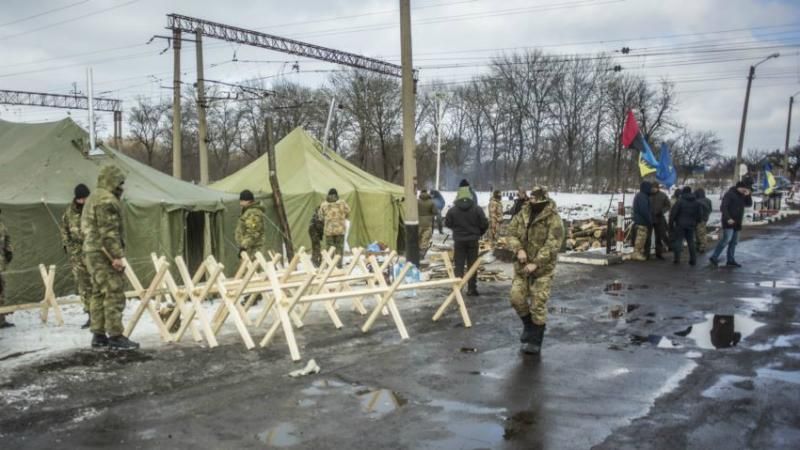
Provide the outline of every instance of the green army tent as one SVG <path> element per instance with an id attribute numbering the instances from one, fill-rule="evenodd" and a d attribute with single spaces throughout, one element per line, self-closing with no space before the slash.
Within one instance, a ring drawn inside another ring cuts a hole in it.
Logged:
<path id="1" fill-rule="evenodd" d="M 238 209 L 236 197 L 173 178 L 103 145 L 98 146 L 97 154 L 88 155 L 88 134 L 70 119 L 33 125 L 0 121 L 0 217 L 8 227 L 15 251 L 14 259 L 6 274 L 8 303 L 22 303 L 41 300 L 42 286 L 37 264 L 57 264 L 56 291 L 58 295 L 74 291 L 67 259 L 60 241 L 59 226 L 62 213 L 72 200 L 74 185 L 84 183 L 93 191 L 100 166 L 114 163 L 127 174 L 123 196 L 127 257 L 137 274 L 147 283 L 152 273 L 151 252 L 171 258 L 183 254 L 190 266 L 198 264 L 209 253 L 223 260 L 227 246 L 228 259 L 235 254 L 235 247 L 231 242 L 233 231 L 224 229 L 224 208 Z"/>
<path id="2" fill-rule="evenodd" d="M 279 183 L 295 248 L 302 246 L 310 248 L 308 225 L 314 211 L 325 198 L 330 188 L 336 188 L 341 198 L 351 206 L 350 227 L 348 242 L 350 246 L 364 246 L 376 240 L 396 248 L 399 228 L 402 222 L 402 208 L 403 188 L 376 177 L 358 168 L 332 151 L 323 152 L 323 145 L 303 129 L 298 127 L 276 144 L 276 162 Z M 272 201 L 272 191 L 269 180 L 267 154 L 262 156 L 237 172 L 211 185 L 212 188 L 231 193 L 238 193 L 245 189 L 253 191 L 266 205 L 270 229 L 268 247 L 275 249 L 280 249 L 280 234 Z"/>

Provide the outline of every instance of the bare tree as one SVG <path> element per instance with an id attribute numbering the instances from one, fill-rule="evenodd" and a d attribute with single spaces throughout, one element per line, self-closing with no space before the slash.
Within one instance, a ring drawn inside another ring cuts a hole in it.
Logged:
<path id="1" fill-rule="evenodd" d="M 154 157 L 159 148 L 159 138 L 163 135 L 164 131 L 163 122 L 165 118 L 165 114 L 171 105 L 164 103 L 157 103 L 145 97 L 138 97 L 135 102 L 128 115 L 128 126 L 130 134 L 134 141 L 143 147 L 146 157 L 146 162 L 149 166 L 153 166 L 154 162 Z"/>
<path id="2" fill-rule="evenodd" d="M 668 143 L 672 151 L 673 165 L 682 169 L 678 173 L 682 175 L 680 183 L 684 183 L 690 174 L 690 168 L 698 167 L 700 166 L 704 167 L 717 159 L 721 156 L 721 141 L 713 131 L 697 131 L 693 132 L 685 128 L 683 128 L 676 138 L 675 138 Z"/>

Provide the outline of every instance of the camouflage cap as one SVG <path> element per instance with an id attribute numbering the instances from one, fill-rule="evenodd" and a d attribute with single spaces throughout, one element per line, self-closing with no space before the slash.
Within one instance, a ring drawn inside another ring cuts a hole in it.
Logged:
<path id="1" fill-rule="evenodd" d="M 542 186 L 534 186 L 531 191 L 530 196 L 531 201 L 535 203 L 542 203 L 548 201 L 548 195 L 546 187 Z"/>

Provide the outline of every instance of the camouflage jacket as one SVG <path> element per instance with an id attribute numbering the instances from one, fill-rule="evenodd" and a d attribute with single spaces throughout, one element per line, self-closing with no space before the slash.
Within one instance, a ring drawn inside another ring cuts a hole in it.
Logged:
<path id="1" fill-rule="evenodd" d="M 99 174 L 96 188 L 87 199 L 83 209 L 80 228 L 83 234 L 83 253 L 98 252 L 106 252 L 110 258 L 124 258 L 123 223 L 122 204 L 113 192 L 118 187 L 124 182 L 125 176 L 117 166 L 104 166 Z"/>
<path id="2" fill-rule="evenodd" d="M 65 211 L 62 217 L 60 228 L 62 244 L 70 255 L 78 255 L 82 253 L 83 239 L 83 235 L 81 229 L 81 221 L 82 209 L 78 209 L 78 205 L 73 201 Z"/>
<path id="3" fill-rule="evenodd" d="M 434 220 L 433 222 L 434 217 L 438 211 L 430 195 L 426 193 L 419 196 L 418 205 L 419 228 L 433 228 Z"/>
<path id="4" fill-rule="evenodd" d="M 326 200 L 319 206 L 320 214 L 325 222 L 324 229 L 324 236 L 341 236 L 345 234 L 346 230 L 346 221 L 350 212 L 350 207 L 345 201 L 341 200 L 334 196 L 328 196 Z"/>
<path id="5" fill-rule="evenodd" d="M 244 208 L 241 213 L 235 232 L 235 239 L 238 246 L 243 249 L 248 250 L 258 250 L 262 249 L 266 242 L 265 209 L 263 205 L 258 202 Z"/>
<path id="6" fill-rule="evenodd" d="M 11 259 L 13 255 L 13 249 L 11 245 L 11 241 L 6 227 L 1 220 L 0 223 L 0 272 L 4 271 L 8 263 L 10 263 Z"/>
<path id="7" fill-rule="evenodd" d="M 555 202 L 548 200 L 547 206 L 531 221 L 531 204 L 525 204 L 520 212 L 514 216 L 509 226 L 508 232 L 509 236 L 508 241 L 509 247 L 515 254 L 520 249 L 525 249 L 529 262 L 537 265 L 537 270 L 532 274 L 536 277 L 544 276 L 552 273 L 555 269 L 558 253 L 561 247 L 563 238 L 563 223 L 557 211 Z M 523 266 L 516 261 L 514 265 L 516 273 L 521 274 Z"/>
<path id="8" fill-rule="evenodd" d="M 322 240 L 324 233 L 324 221 L 320 214 L 320 210 L 318 209 L 314 211 L 314 212 L 310 221 L 308 229 L 309 236 L 312 241 L 318 241 Z"/>
<path id="9" fill-rule="evenodd" d="M 490 223 L 502 223 L 503 219 L 503 212 L 502 201 L 492 198 L 489 204 L 488 210 Z"/>

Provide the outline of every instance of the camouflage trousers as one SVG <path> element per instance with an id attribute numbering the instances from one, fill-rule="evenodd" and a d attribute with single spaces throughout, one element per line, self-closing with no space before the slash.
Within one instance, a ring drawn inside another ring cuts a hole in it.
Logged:
<path id="1" fill-rule="evenodd" d="M 426 226 L 421 226 L 419 229 L 419 248 L 420 252 L 424 253 L 431 247 L 433 228 Z"/>
<path id="2" fill-rule="evenodd" d="M 91 278 L 82 254 L 78 253 L 74 253 L 70 255 L 70 264 L 78 295 L 80 296 L 84 311 L 88 313 L 90 310 L 90 306 L 89 299 L 91 295 Z"/>
<path id="3" fill-rule="evenodd" d="M 312 263 L 318 268 L 321 264 L 322 259 L 321 252 L 321 239 L 312 237 L 311 239 L 312 249 Z"/>
<path id="4" fill-rule="evenodd" d="M 542 325 L 546 324 L 547 314 L 547 303 L 549 299 L 553 277 L 554 275 L 552 273 L 534 278 L 523 275 L 516 274 L 512 282 L 510 297 L 510 301 L 512 306 L 519 316 L 523 317 L 530 314 L 532 319 L 535 324 Z"/>
<path id="5" fill-rule="evenodd" d="M 123 273 L 115 270 L 106 255 L 100 252 L 91 252 L 84 255 L 85 262 L 91 277 L 90 315 L 91 321 L 91 331 L 96 334 L 106 334 L 110 336 L 118 336 L 123 334 L 122 316 L 125 305 L 125 277 Z"/>
<path id="6" fill-rule="evenodd" d="M 495 243 L 498 237 L 498 235 L 500 224 L 497 222 L 492 221 L 491 223 L 490 221 L 490 226 L 487 234 L 487 238 L 490 242 Z"/>
<path id="7" fill-rule="evenodd" d="M 707 250 L 708 240 L 707 225 L 705 222 L 701 222 L 696 226 L 695 237 L 696 241 L 697 251 L 701 253 L 705 252 Z"/>
<path id="8" fill-rule="evenodd" d="M 4 306 L 5 304 L 5 299 L 4 295 L 5 283 L 2 273 L 0 273 L 0 307 Z M 5 316 L 9 314 L 0 314 L 0 325 L 4 324 L 5 322 Z"/>
<path id="9" fill-rule="evenodd" d="M 649 253 L 649 249 L 645 249 L 651 229 L 650 227 L 642 225 L 635 225 L 635 231 L 636 233 L 635 238 L 634 249 L 634 253 L 643 257 L 646 253 Z"/>
<path id="10" fill-rule="evenodd" d="M 325 243 L 327 248 L 334 247 L 335 249 L 335 254 L 343 257 L 344 249 L 344 235 L 325 235 Z M 342 261 L 340 258 L 338 265 L 338 267 L 342 267 Z"/>

